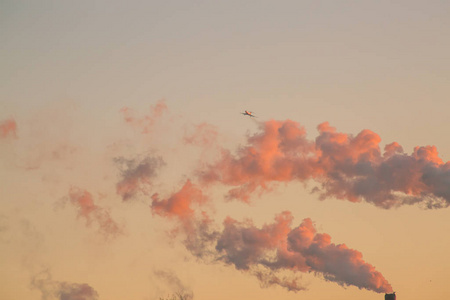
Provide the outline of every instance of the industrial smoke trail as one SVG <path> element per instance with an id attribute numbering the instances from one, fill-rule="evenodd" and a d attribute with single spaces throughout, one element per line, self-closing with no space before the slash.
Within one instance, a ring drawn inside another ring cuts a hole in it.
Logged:
<path id="1" fill-rule="evenodd" d="M 380 272 L 376 271 L 374 266 L 364 261 L 360 252 L 349 248 L 344 244 L 335 244 L 331 242 L 331 237 L 327 234 L 318 233 L 311 219 L 307 218 L 296 227 L 292 227 L 293 216 L 290 212 L 286 211 L 276 216 L 274 223 L 265 225 L 261 228 L 257 228 L 251 221 L 239 222 L 228 216 L 224 221 L 222 230 L 217 230 L 207 213 L 202 208 L 203 204 L 208 200 L 198 187 L 187 181 L 185 185 L 177 192 L 165 199 L 161 199 L 155 194 L 152 201 L 151 208 L 154 214 L 172 219 L 178 222 L 177 232 L 185 235 L 184 245 L 196 257 L 207 260 L 220 261 L 257 277 L 263 286 L 278 285 L 292 291 L 305 290 L 296 274 L 310 272 L 321 275 L 325 279 L 346 286 L 352 285 L 362 289 L 366 289 L 381 293 L 392 291 L 392 287 Z M 286 276 L 286 271 L 292 274 Z"/>
<path id="2" fill-rule="evenodd" d="M 445 163 L 439 157 L 435 146 L 415 147 L 412 154 L 406 154 L 398 143 L 394 142 L 385 146 L 383 152 L 380 147 L 381 137 L 369 130 L 363 130 L 355 136 L 339 132 L 326 122 L 318 126 L 319 135 L 313 140 L 307 138 L 305 129 L 296 122 L 290 120 L 280 121 L 271 120 L 259 123 L 259 132 L 247 137 L 246 144 L 233 152 L 222 148 L 220 156 L 214 163 L 200 162 L 199 166 L 180 189 L 167 197 L 154 193 L 150 205 L 153 214 L 173 220 L 178 225 L 173 232 L 184 236 L 184 245 L 195 256 L 206 261 L 219 261 L 256 277 L 263 286 L 278 285 L 292 291 L 299 291 L 305 289 L 298 274 L 311 273 L 344 286 L 354 286 L 380 293 L 392 293 L 392 286 L 376 268 L 364 260 L 361 253 L 342 244 L 335 244 L 327 233 L 318 233 L 312 220 L 306 217 L 300 224 L 293 224 L 292 212 L 284 211 L 276 216 L 274 222 L 258 228 L 249 220 L 242 222 L 227 216 L 220 227 L 209 214 L 205 204 L 212 203 L 205 191 L 218 184 L 230 187 L 225 199 L 251 202 L 251 194 L 269 191 L 275 183 L 296 181 L 303 182 L 312 181 L 319 184 L 313 191 L 319 192 L 322 199 L 331 197 L 356 202 L 365 201 L 386 209 L 407 204 L 421 203 L 430 208 L 447 207 L 450 203 L 450 163 Z M 157 174 L 155 170 L 163 166 L 162 159 L 149 159 L 141 162 L 127 161 L 127 168 L 122 170 L 123 180 L 117 184 L 117 193 L 125 200 L 134 197 L 137 191 Z M 197 126 L 194 134 L 184 136 L 183 143 L 208 148 L 217 142 L 218 133 L 213 126 L 204 123 Z M 151 115 L 138 118 L 127 115 L 125 120 L 134 126 L 143 125 L 142 133 L 148 133 L 150 128 L 166 109 L 165 103 L 161 102 L 151 110 Z"/>
<path id="3" fill-rule="evenodd" d="M 234 154 L 223 149 L 221 157 L 217 162 L 201 169 L 197 172 L 201 182 L 206 185 L 219 183 L 231 187 L 226 197 L 230 199 L 236 199 L 246 202 L 250 201 L 250 195 L 257 190 L 261 192 L 269 189 L 271 183 L 296 181 L 305 182 L 311 179 L 321 185 L 314 190 L 319 192 L 322 199 L 330 197 L 356 202 L 366 201 L 382 208 L 389 208 L 409 204 L 421 203 L 430 208 L 442 208 L 450 205 L 450 162 L 444 163 L 439 156 L 435 146 L 415 147 L 412 154 L 408 155 L 398 143 L 394 142 L 385 146 L 383 152 L 380 148 L 381 137 L 370 130 L 363 130 L 355 136 L 338 132 L 326 122 L 318 126 L 319 135 L 313 140 L 306 139 L 306 130 L 296 122 L 290 120 L 282 121 L 269 120 L 260 124 L 259 132 L 247 138 L 247 143 Z"/>

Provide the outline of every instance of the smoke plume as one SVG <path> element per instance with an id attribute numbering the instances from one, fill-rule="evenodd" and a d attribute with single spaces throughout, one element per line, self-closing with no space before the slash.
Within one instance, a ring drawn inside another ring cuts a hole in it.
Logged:
<path id="1" fill-rule="evenodd" d="M 158 170 L 164 163 L 161 157 L 146 157 L 139 161 L 136 159 L 127 159 L 121 157 L 113 159 L 119 167 L 122 179 L 117 183 L 116 188 L 117 193 L 122 197 L 123 201 L 131 200 L 139 192 L 147 193 L 146 187 L 151 186 L 151 181 L 156 175 Z"/>
<path id="2" fill-rule="evenodd" d="M 351 285 L 362 289 L 366 289 L 381 293 L 392 291 L 392 287 L 382 275 L 374 267 L 363 260 L 360 252 L 349 248 L 344 244 L 337 244 L 331 243 L 331 237 L 327 234 L 317 233 L 311 219 L 304 219 L 300 225 L 292 229 L 291 225 L 293 218 L 290 212 L 283 212 L 275 218 L 275 223 L 266 225 L 261 228 L 255 227 L 250 220 L 242 223 L 228 217 L 224 222 L 224 229 L 217 242 L 216 248 L 220 255 L 220 259 L 240 270 L 249 270 L 254 267 L 263 266 L 272 272 L 286 270 L 302 272 L 312 272 L 323 275 L 325 279 L 336 282 L 342 285 Z M 291 290 L 298 290 L 298 283 L 294 279 L 290 285 L 285 281 L 281 285 Z M 260 275 L 264 281 L 268 276 Z M 269 272 L 269 281 L 273 274 Z"/>
<path id="3" fill-rule="evenodd" d="M 315 180 L 321 187 L 314 190 L 321 193 L 321 198 L 333 197 L 354 202 L 366 201 L 379 207 L 388 208 L 408 204 L 421 203 L 435 208 L 450 206 L 450 162 L 444 163 L 439 156 L 435 146 L 415 147 L 411 155 L 404 153 L 402 147 L 396 142 L 386 145 L 383 154 L 380 148 L 381 137 L 369 130 L 364 130 L 355 136 L 338 132 L 326 122 L 318 126 L 319 135 L 314 141 L 306 139 L 306 131 L 297 123 L 291 120 L 281 121 L 270 120 L 260 124 L 260 132 L 247 138 L 247 145 L 238 149 L 234 155 L 229 151 L 223 150 L 221 158 L 215 163 L 199 171 L 198 175 L 203 184 L 219 183 L 232 187 L 226 197 L 248 202 L 251 194 L 258 189 L 260 193 L 271 189 L 271 183 L 282 182 Z"/>
<path id="4" fill-rule="evenodd" d="M 173 232 L 173 234 L 181 233 L 185 235 L 184 246 L 195 256 L 201 258 L 209 257 L 216 254 L 208 248 L 209 246 L 216 237 L 218 235 L 213 228 L 214 226 L 213 221 L 205 210 L 201 209 L 209 200 L 198 187 L 188 179 L 181 189 L 166 199 L 160 199 L 158 194 L 153 194 L 151 207 L 152 213 L 163 217 L 167 217 L 178 222 L 178 226 Z"/>
<path id="5" fill-rule="evenodd" d="M 94 222 L 98 227 L 99 232 L 107 238 L 111 237 L 115 237 L 121 234 L 122 231 L 118 224 L 112 219 L 108 210 L 99 206 L 95 204 L 92 195 L 88 191 L 79 189 L 80 188 L 71 187 L 69 194 L 69 202 L 78 209 L 78 218 L 82 218 L 86 221 L 86 225 L 89 226 Z"/>
<path id="6" fill-rule="evenodd" d="M 11 137 L 15 138 L 17 137 L 16 133 L 17 127 L 16 121 L 13 119 L 7 119 L 9 120 L 2 121 L 0 124 L 0 138 L 4 138 Z"/>
<path id="7" fill-rule="evenodd" d="M 158 196 L 154 196 L 151 208 L 154 214 L 177 220 L 179 225 L 176 232 L 185 235 L 184 244 L 189 251 L 199 258 L 206 258 L 232 265 L 237 269 L 252 274 L 258 278 L 262 286 L 279 285 L 291 291 L 299 291 L 305 289 L 295 275 L 298 272 L 311 272 L 322 275 L 325 279 L 345 286 L 350 285 L 380 293 L 392 291 L 392 288 L 385 278 L 374 267 L 363 260 L 360 252 L 349 248 L 344 244 L 332 244 L 330 235 L 317 233 L 311 219 L 306 219 L 297 227 L 291 228 L 293 218 L 290 212 L 284 212 L 277 216 L 274 223 L 265 225 L 261 228 L 257 228 L 251 221 L 239 222 L 229 217 L 224 220 L 222 230 L 217 230 L 205 212 L 196 213 L 193 207 L 203 203 L 208 199 L 188 180 L 181 190 L 164 200 L 159 200 Z M 293 272 L 295 276 L 281 276 L 280 273 L 287 272 Z"/>

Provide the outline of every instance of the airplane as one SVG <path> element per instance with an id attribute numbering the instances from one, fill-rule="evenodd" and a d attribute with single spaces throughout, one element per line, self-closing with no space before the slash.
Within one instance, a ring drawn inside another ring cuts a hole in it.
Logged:
<path id="1" fill-rule="evenodd" d="M 245 110 L 242 114 L 246 116 L 253 117 L 257 117 L 255 116 L 254 116 L 252 112 L 250 111 Z"/>

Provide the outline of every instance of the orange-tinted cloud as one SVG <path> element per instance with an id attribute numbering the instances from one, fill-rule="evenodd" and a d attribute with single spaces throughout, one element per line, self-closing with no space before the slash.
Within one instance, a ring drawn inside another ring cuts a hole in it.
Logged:
<path id="1" fill-rule="evenodd" d="M 82 218 L 86 221 L 86 225 L 89 226 L 94 222 L 98 227 L 99 232 L 103 234 L 106 237 L 114 237 L 122 233 L 120 226 L 112 219 L 108 210 L 99 206 L 95 204 L 92 195 L 88 191 L 79 189 L 80 188 L 71 187 L 69 194 L 69 202 L 78 209 L 78 217 Z"/>
<path id="2" fill-rule="evenodd" d="M 0 124 L 0 138 L 4 138 L 11 137 L 16 138 L 17 136 L 16 132 L 17 128 L 17 125 L 15 120 L 13 119 L 7 119 L 9 120 L 2 121 Z"/>
<path id="3" fill-rule="evenodd" d="M 405 154 L 401 146 L 395 142 L 385 146 L 383 155 L 380 149 L 381 138 L 375 133 L 365 129 L 355 136 L 338 132 L 326 122 L 318 126 L 319 134 L 315 140 L 308 140 L 304 129 L 297 123 L 290 120 L 282 121 L 269 120 L 260 124 L 260 129 L 258 133 L 247 138 L 247 144 L 237 150 L 235 155 L 225 149 L 217 162 L 199 171 L 198 175 L 202 184 L 220 183 L 232 187 L 226 198 L 234 198 L 247 202 L 255 191 L 263 192 L 271 189 L 271 184 L 275 182 L 306 181 L 312 179 L 321 184 L 321 188 L 315 189 L 320 192 L 322 198 L 331 197 L 357 202 L 363 200 L 384 208 L 420 202 L 430 207 L 445 207 L 450 205 L 450 163 L 443 162 L 434 146 L 416 147 L 412 155 Z"/>
<path id="4" fill-rule="evenodd" d="M 438 156 L 435 146 L 415 147 L 413 155 L 404 154 L 401 146 L 397 143 L 388 144 L 382 156 L 379 145 L 380 141 L 379 136 L 369 130 L 364 130 L 356 136 L 345 135 L 345 140 L 335 141 L 335 135 L 343 135 L 332 131 L 324 131 L 319 129 L 320 134 L 316 141 L 316 148 L 320 151 L 317 157 L 317 167 L 323 171 L 322 176 L 316 176 L 315 179 L 322 183 L 323 192 L 322 197 L 328 196 L 357 202 L 363 199 L 376 205 L 384 208 L 420 202 L 428 206 L 441 207 L 447 207 L 450 203 L 450 165 L 444 163 Z"/>
<path id="5" fill-rule="evenodd" d="M 166 104 L 164 100 L 160 100 L 155 105 L 150 107 L 150 113 L 141 117 L 137 117 L 135 112 L 131 109 L 127 107 L 122 108 L 120 111 L 123 115 L 125 122 L 145 134 L 152 132 L 156 122 L 168 109 Z"/>
<path id="6" fill-rule="evenodd" d="M 133 159 L 126 159 L 122 157 L 116 158 L 114 160 L 121 172 L 121 180 L 116 185 L 116 192 L 122 197 L 123 201 L 129 200 L 136 196 L 140 192 L 147 193 L 147 188 L 152 186 L 152 180 L 156 175 L 158 170 L 164 163 L 161 157 L 152 157 L 148 156 L 141 160 Z"/>
<path id="7" fill-rule="evenodd" d="M 281 280 L 274 272 L 286 270 L 297 272 L 313 272 L 321 275 L 326 279 L 345 286 L 351 285 L 363 289 L 367 289 L 380 293 L 391 292 L 392 288 L 385 278 L 374 267 L 363 260 L 360 252 L 349 248 L 344 244 L 337 244 L 331 243 L 331 237 L 327 234 L 318 233 L 310 219 L 305 219 L 297 228 L 291 229 L 292 217 L 291 212 L 284 212 L 277 216 L 274 223 L 265 225 L 261 228 L 255 227 L 250 221 L 240 222 L 227 218 L 224 222 L 224 229 L 219 238 L 216 246 L 220 259 L 244 271 L 248 271 L 256 267 L 264 267 L 268 272 L 256 272 L 257 277 L 264 283 L 277 284 L 294 291 L 303 289 L 298 280 L 288 279 Z"/>
<path id="8" fill-rule="evenodd" d="M 192 205 L 196 204 L 200 204 L 204 203 L 207 199 L 199 188 L 192 184 L 190 180 L 187 180 L 183 187 L 177 192 L 168 198 L 160 200 L 158 194 L 154 194 L 152 197 L 152 202 L 151 206 L 153 213 L 163 216 L 180 218 L 178 219 L 182 220 L 187 220 L 194 215 L 194 211 Z"/>
<path id="9" fill-rule="evenodd" d="M 230 151 L 223 150 L 221 159 L 215 164 L 206 169 L 201 171 L 199 175 L 202 183 L 207 184 L 219 182 L 229 186 L 238 186 L 230 191 L 228 198 L 237 198 L 244 201 L 248 201 L 251 195 L 257 188 L 268 189 L 268 183 L 275 181 L 281 182 L 293 180 L 293 178 L 306 179 L 310 177 L 313 171 L 309 162 L 310 158 L 307 155 L 314 151 L 313 143 L 306 139 L 306 132 L 298 123 L 288 120 L 283 122 L 271 120 L 260 124 L 261 132 L 247 138 L 248 145 L 237 150 L 237 155 L 233 155 Z"/>
<path id="10" fill-rule="evenodd" d="M 229 217 L 224 220 L 223 224 L 224 228 L 220 231 L 215 227 L 211 219 L 203 212 L 198 212 L 199 205 L 203 204 L 207 200 L 200 190 L 188 180 L 182 188 L 167 199 L 160 200 L 157 194 L 153 196 L 151 208 L 154 214 L 177 220 L 179 225 L 175 232 L 185 234 L 184 245 L 194 255 L 200 258 L 207 258 L 213 261 L 221 261 L 234 266 L 239 270 L 250 273 L 258 278 L 263 286 L 278 285 L 292 291 L 304 290 L 297 273 L 312 272 L 320 274 L 326 279 L 342 285 L 351 285 L 377 292 L 389 292 L 393 290 L 386 280 L 374 267 L 363 260 L 360 252 L 349 248 L 343 244 L 337 245 L 331 242 L 330 235 L 317 233 L 311 219 L 306 219 L 297 227 L 292 230 L 291 225 L 293 218 L 290 212 L 284 212 L 276 217 L 274 223 L 265 225 L 261 228 L 257 228 L 251 221 L 239 222 Z M 292 271 L 295 276 L 279 276 L 282 271 Z"/>
<path id="11" fill-rule="evenodd" d="M 153 214 L 172 219 L 177 220 L 179 225 L 173 233 L 183 233 L 185 238 L 184 244 L 187 249 L 194 255 L 200 258 L 203 257 L 213 255 L 207 248 L 207 245 L 214 241 L 217 234 L 213 229 L 213 222 L 206 212 L 199 208 L 206 203 L 208 199 L 197 186 L 188 179 L 181 189 L 166 199 L 161 199 L 157 193 L 152 196 L 152 203 L 150 206 Z"/>

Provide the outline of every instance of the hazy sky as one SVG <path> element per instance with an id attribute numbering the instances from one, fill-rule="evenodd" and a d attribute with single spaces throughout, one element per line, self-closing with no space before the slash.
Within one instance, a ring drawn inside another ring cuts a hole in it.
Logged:
<path id="1" fill-rule="evenodd" d="M 394 290 L 400 299 L 444 299 L 449 296 L 450 166 L 450 141 L 448 131 L 450 104 L 450 1 L 286 1 L 0 1 L 0 266 L 0 299 L 156 300 L 180 291 L 198 300 L 253 299 L 384 299 L 384 292 Z M 252 110 L 257 118 L 240 115 L 245 110 Z"/>

